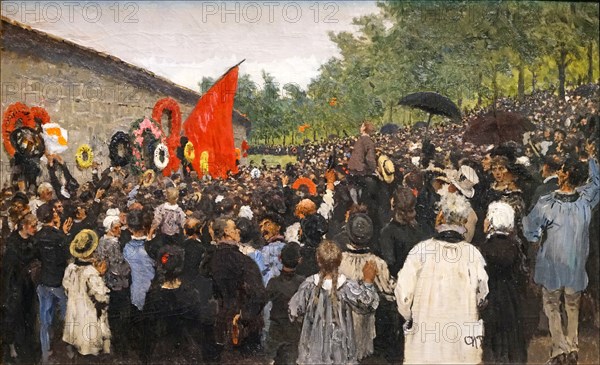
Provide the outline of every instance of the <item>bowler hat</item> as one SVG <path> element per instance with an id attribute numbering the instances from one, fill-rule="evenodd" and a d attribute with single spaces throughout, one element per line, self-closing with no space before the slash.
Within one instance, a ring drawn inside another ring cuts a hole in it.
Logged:
<path id="1" fill-rule="evenodd" d="M 350 216 L 346 225 L 346 230 L 350 240 L 354 244 L 363 246 L 368 244 L 371 239 L 373 235 L 373 225 L 372 221 L 368 215 L 363 213 L 355 213 Z"/>

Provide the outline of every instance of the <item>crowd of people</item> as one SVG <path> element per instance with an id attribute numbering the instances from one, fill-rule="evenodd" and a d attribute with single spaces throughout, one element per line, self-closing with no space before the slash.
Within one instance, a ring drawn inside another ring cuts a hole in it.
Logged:
<path id="1" fill-rule="evenodd" d="M 494 146 L 479 146 L 461 141 L 469 120 L 488 111 L 483 109 L 465 117 L 466 123 L 433 126 L 431 130 L 401 130 L 395 134 L 377 134 L 369 121 L 361 124 L 359 136 L 294 146 L 299 161 L 285 166 L 240 166 L 240 172 L 227 179 L 198 178 L 197 172 L 182 171 L 167 177 L 152 169 L 137 177 L 125 167 L 94 168 L 93 178 L 74 190 L 67 178 L 37 179 L 33 191 L 17 183 L 2 190 L 2 346 L 3 363 L 58 362 L 55 352 L 63 352 L 76 363 L 94 360 L 97 356 L 118 357 L 142 363 L 167 361 L 184 353 L 186 362 L 219 363 L 233 351 L 274 364 L 354 364 L 375 355 L 391 363 L 527 363 L 527 347 L 534 334 L 551 333 L 548 364 L 576 364 L 578 360 L 578 330 L 581 317 L 600 327 L 599 295 L 598 210 L 600 179 L 598 168 L 598 94 L 582 97 L 569 94 L 568 101 L 557 101 L 552 94 L 539 92 L 522 102 L 501 99 L 499 109 L 521 112 L 538 127 L 523 140 Z M 49 157 L 49 170 L 63 164 L 62 159 Z M 583 300 L 589 312 L 579 312 Z"/>

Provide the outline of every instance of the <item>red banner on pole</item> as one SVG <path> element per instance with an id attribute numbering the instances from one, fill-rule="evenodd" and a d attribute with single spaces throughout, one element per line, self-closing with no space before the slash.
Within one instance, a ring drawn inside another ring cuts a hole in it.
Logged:
<path id="1" fill-rule="evenodd" d="M 238 71 L 238 66 L 234 66 L 223 76 L 202 96 L 184 124 L 184 131 L 189 140 L 194 145 L 195 154 L 192 166 L 199 176 L 209 173 L 214 178 L 227 178 L 227 172 L 237 173 L 235 149 L 233 132 L 232 117 L 235 94 L 237 89 Z"/>

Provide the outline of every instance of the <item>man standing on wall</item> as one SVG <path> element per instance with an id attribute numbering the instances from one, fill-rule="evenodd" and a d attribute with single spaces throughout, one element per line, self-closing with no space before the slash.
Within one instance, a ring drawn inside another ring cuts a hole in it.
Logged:
<path id="1" fill-rule="evenodd" d="M 365 186 L 365 179 L 374 174 L 377 166 L 376 163 L 375 146 L 370 136 L 374 131 L 375 128 L 371 122 L 366 121 L 362 123 L 360 130 L 360 135 L 357 141 L 355 142 L 351 156 L 348 162 L 348 168 L 350 172 L 350 181 L 352 186 L 350 190 L 351 197 L 355 204 L 358 204 L 361 193 Z"/>

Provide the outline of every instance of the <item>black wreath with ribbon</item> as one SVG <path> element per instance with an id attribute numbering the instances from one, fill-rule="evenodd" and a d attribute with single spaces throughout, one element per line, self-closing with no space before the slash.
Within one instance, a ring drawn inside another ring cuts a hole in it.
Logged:
<path id="1" fill-rule="evenodd" d="M 11 132 L 10 137 L 10 143 L 15 149 L 15 154 L 18 154 L 25 158 L 39 158 L 45 153 L 45 146 L 44 141 L 40 133 L 34 129 L 29 127 L 20 127 Z"/>
<path id="2" fill-rule="evenodd" d="M 132 154 L 132 150 L 131 145 L 130 138 L 128 134 L 122 131 L 117 131 L 111 138 L 109 146 L 109 157 L 113 166 L 123 167 L 130 163 Z"/>
<path id="3" fill-rule="evenodd" d="M 14 148 L 14 154 L 10 164 L 14 167 L 12 180 L 17 181 L 23 179 L 30 185 L 34 184 L 41 171 L 40 164 L 40 157 L 45 153 L 45 146 L 44 141 L 40 133 L 35 129 L 28 127 L 20 127 L 11 132 L 9 136 L 10 145 Z"/>

